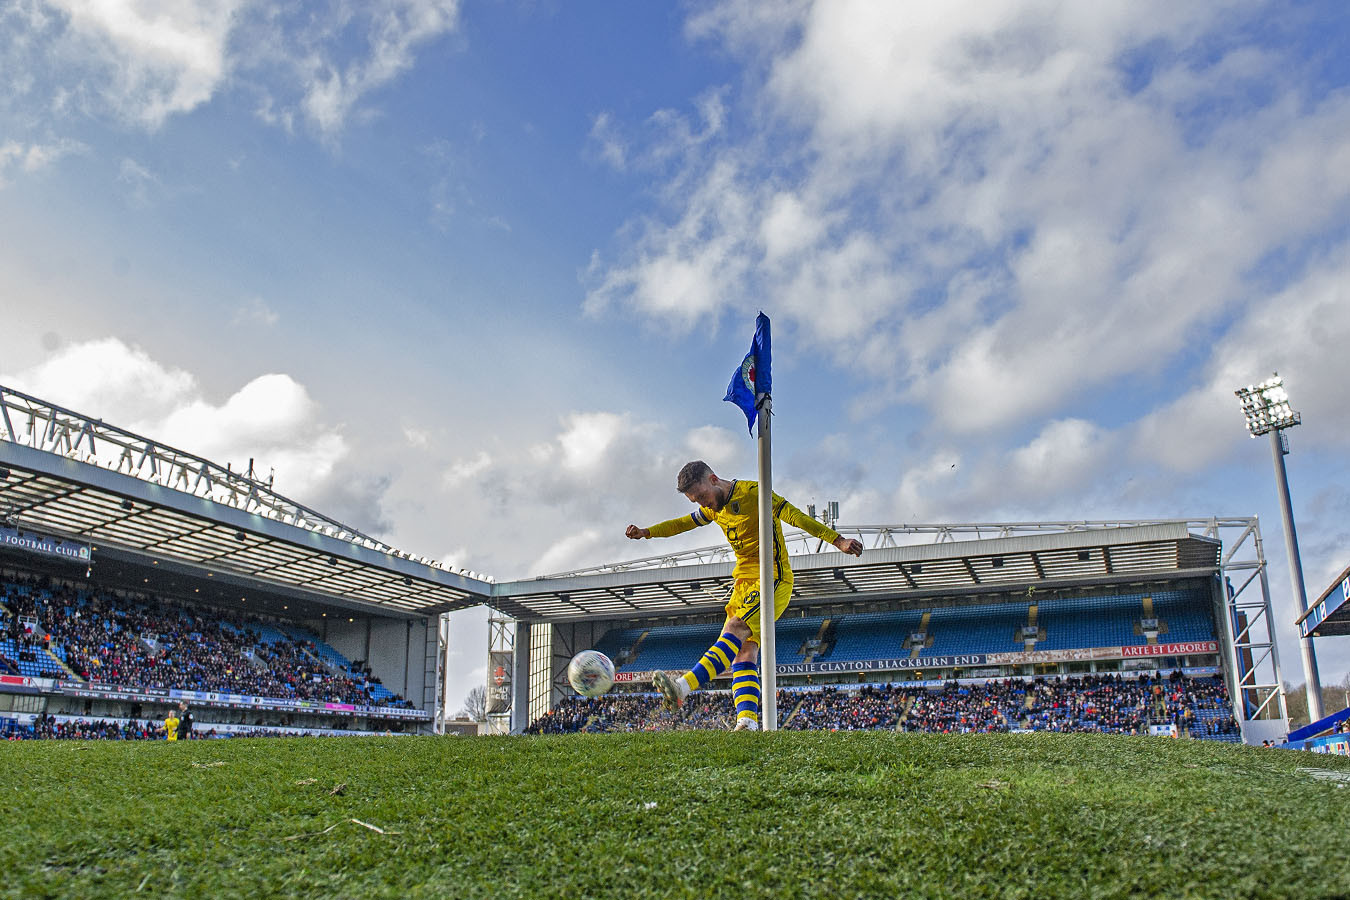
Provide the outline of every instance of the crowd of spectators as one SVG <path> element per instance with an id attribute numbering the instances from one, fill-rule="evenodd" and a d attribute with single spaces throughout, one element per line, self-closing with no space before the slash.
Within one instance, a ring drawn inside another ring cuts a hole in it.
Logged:
<path id="1" fill-rule="evenodd" d="M 690 696 L 678 712 L 673 713 L 664 709 L 658 696 L 646 694 L 610 694 L 594 699 L 579 697 L 564 698 L 550 711 L 530 725 L 525 732 L 529 734 L 552 734 L 586 732 L 618 732 L 708 729 L 729 727 L 735 723 L 730 694 L 725 692 L 701 692 Z"/>
<path id="2" fill-rule="evenodd" d="M 820 730 L 841 731 L 894 729 L 903 706 L 904 689 L 894 685 L 885 687 L 865 686 L 852 693 L 830 687 L 808 692 L 780 692 L 780 717 L 785 719 L 782 727 L 786 730 Z"/>
<path id="3" fill-rule="evenodd" d="M 986 682 L 982 685 L 961 685 L 952 683 L 937 691 L 911 691 L 912 701 L 904 714 L 900 730 L 909 731 L 953 733 L 986 732 L 1005 732 L 1023 725 L 1026 683 L 1007 680 Z"/>
<path id="4" fill-rule="evenodd" d="M 313 642 L 292 637 L 264 639 L 263 630 L 268 623 L 258 617 L 228 614 L 150 596 L 120 597 L 106 592 L 79 590 L 43 577 L 0 582 L 0 601 L 8 611 L 0 630 L 24 654 L 51 659 L 45 651 L 52 651 L 81 680 L 127 686 L 232 693 L 264 697 L 353 704 L 410 707 L 401 697 L 372 700 L 373 680 L 324 666 Z M 51 671 L 46 677 L 68 677 L 65 672 Z"/>
<path id="5" fill-rule="evenodd" d="M 1208 734 L 1238 733 L 1231 716 L 1199 717 L 1201 710 L 1227 710 L 1227 691 L 1221 679 L 1188 679 L 1177 673 L 1165 679 L 1142 677 L 1134 681 L 1111 676 L 1088 676 L 1069 683 L 1053 680 L 1036 682 L 1028 706 L 1032 728 L 1054 731 L 1097 731 L 1109 733 L 1146 733 L 1150 725 L 1175 725 L 1182 732 L 1204 732 Z"/>
<path id="6" fill-rule="evenodd" d="M 13 727 L 4 735 L 8 741 L 37 739 L 58 740 L 164 740 L 166 736 L 164 722 L 129 720 L 123 722 L 112 720 L 71 720 L 59 721 L 53 716 L 40 717 L 30 726 Z"/>
<path id="7" fill-rule="evenodd" d="M 164 722 L 149 720 L 88 720 L 82 719 L 59 721 L 53 716 L 40 717 L 31 725 L 17 725 L 10 723 L 6 730 L 0 730 L 0 740 L 12 741 L 35 740 L 110 740 L 141 741 L 166 740 L 167 735 Z M 316 736 L 314 732 L 295 730 L 256 728 L 220 732 L 213 727 L 191 731 L 179 740 L 249 737 L 307 737 Z"/>
<path id="8" fill-rule="evenodd" d="M 863 686 L 852 690 L 830 687 L 807 691 L 780 691 L 778 697 L 780 727 L 786 730 L 897 730 L 909 732 L 961 733 L 1039 731 L 1147 734 L 1151 725 L 1176 725 L 1179 733 L 1197 738 L 1239 734 L 1229 707 L 1226 688 L 1221 678 L 1188 678 L 1176 673 L 1165 678 L 1143 676 L 1130 680 L 1113 674 L 1037 679 L 1033 681 L 993 680 L 980 684 L 949 683 L 936 689 L 901 685 Z M 729 726 L 735 722 L 728 692 L 705 692 L 692 695 L 676 714 L 664 710 L 656 696 L 647 694 L 611 694 L 597 699 L 567 698 L 526 730 L 538 734 L 590 731 L 640 731 Z"/>

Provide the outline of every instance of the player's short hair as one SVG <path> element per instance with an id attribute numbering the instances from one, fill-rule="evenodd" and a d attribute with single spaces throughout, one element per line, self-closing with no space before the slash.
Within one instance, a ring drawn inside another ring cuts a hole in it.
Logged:
<path id="1" fill-rule="evenodd" d="M 677 477 L 677 492 L 685 493 L 692 489 L 695 485 L 713 474 L 711 469 L 703 460 L 696 460 L 688 463 L 682 467 Z"/>

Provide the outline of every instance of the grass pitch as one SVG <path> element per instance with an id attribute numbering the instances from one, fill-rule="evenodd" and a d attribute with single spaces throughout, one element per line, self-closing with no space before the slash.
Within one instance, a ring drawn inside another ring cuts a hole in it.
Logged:
<path id="1" fill-rule="evenodd" d="M 884 733 L 684 733 L 649 735 L 579 735 L 535 738 L 263 739 L 189 743 L 39 742 L 0 744 L 0 895 L 29 897 L 172 896 L 215 897 L 822 897 L 1332 897 L 1349 895 L 1350 759 L 1166 739 L 1062 735 L 949 736 Z"/>

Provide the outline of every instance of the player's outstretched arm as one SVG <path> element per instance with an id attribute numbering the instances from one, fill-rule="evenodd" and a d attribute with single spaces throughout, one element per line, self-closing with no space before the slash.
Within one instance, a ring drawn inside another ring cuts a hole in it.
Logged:
<path id="1" fill-rule="evenodd" d="M 856 539 L 850 539 L 840 536 L 831 543 L 844 553 L 856 556 L 861 557 L 864 548 L 862 542 Z"/>
<path id="2" fill-rule="evenodd" d="M 642 528 L 635 525 L 628 526 L 625 533 L 628 538 L 636 540 L 646 538 L 659 538 L 670 537 L 694 529 L 711 521 L 711 512 L 705 515 L 702 509 L 693 514 L 682 516 L 675 519 L 660 522 L 646 528 Z"/>

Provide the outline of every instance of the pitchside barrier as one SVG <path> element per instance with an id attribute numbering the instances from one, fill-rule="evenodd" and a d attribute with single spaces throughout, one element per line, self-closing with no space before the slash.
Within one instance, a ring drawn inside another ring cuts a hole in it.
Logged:
<path id="1" fill-rule="evenodd" d="M 173 702 L 186 701 L 198 706 L 217 708 L 289 711 L 338 716 L 360 715 L 402 720 L 429 721 L 432 716 L 423 710 L 232 694 L 232 693 L 120 686 L 90 682 L 79 682 L 24 676 L 2 675 L 0 679 L 0 690 L 9 693 L 42 693 L 89 699 L 143 702 Z"/>
<path id="2" fill-rule="evenodd" d="M 1342 733 L 1323 736 L 1302 741 L 1292 741 L 1286 744 L 1284 748 L 1296 750 L 1306 750 L 1316 753 L 1342 755 L 1350 756 L 1350 734 Z"/>
<path id="3" fill-rule="evenodd" d="M 196 738 L 203 739 L 212 731 L 219 738 L 265 735 L 329 737 L 396 736 L 408 736 L 401 732 L 373 730 L 342 730 L 294 726 L 263 726 L 233 723 L 197 722 L 194 726 L 193 733 Z M 19 727 L 36 727 L 40 718 L 51 720 L 57 724 L 70 724 L 135 726 L 143 721 L 162 727 L 162 720 L 150 718 L 104 717 L 65 714 L 47 715 L 39 713 L 8 713 L 0 716 L 0 726 L 7 722 Z"/>

